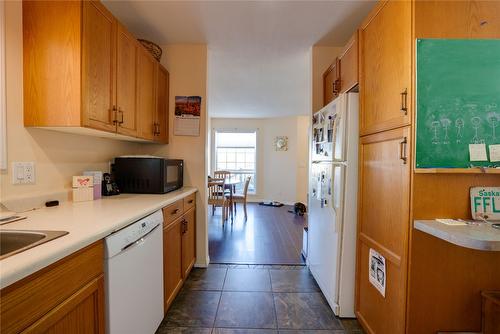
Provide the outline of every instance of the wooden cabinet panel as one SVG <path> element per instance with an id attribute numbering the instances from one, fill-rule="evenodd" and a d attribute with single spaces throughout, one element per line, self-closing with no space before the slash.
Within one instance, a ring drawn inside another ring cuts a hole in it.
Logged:
<path id="1" fill-rule="evenodd" d="M 30 70 L 24 70 L 24 126 L 52 126 L 62 124 L 66 126 L 80 126 L 80 121 L 80 54 L 81 50 L 80 37 L 81 10 L 78 2 L 67 1 L 56 3 L 52 1 L 23 1 L 23 32 L 24 68 Z M 58 21 L 46 21 L 46 17 L 58 17 Z M 62 58 L 60 52 L 61 48 L 68 54 Z M 67 29 L 59 29 L 62 24 Z M 58 47 L 50 47 L 55 44 Z"/>
<path id="2" fill-rule="evenodd" d="M 135 39 L 121 24 L 117 24 L 117 43 L 116 51 L 117 55 L 116 76 L 116 94 L 117 116 L 117 132 L 123 134 L 133 136 L 137 135 L 137 114 L 136 110 L 137 106 L 136 100 L 137 60 L 137 51 L 138 45 Z"/>
<path id="3" fill-rule="evenodd" d="M 159 142 L 164 144 L 168 144 L 169 130 L 169 73 L 163 66 L 159 65 L 158 68 L 157 79 L 157 98 L 156 115 L 155 120 L 157 129 L 156 134 L 155 140 Z"/>
<path id="4" fill-rule="evenodd" d="M 357 277 L 356 311 L 367 328 L 371 328 L 376 333 L 403 333 L 405 324 L 405 295 L 406 287 L 409 222 L 410 182 L 410 127 L 404 127 L 361 138 L 359 157 L 360 170 L 359 181 Z M 388 270 L 387 275 L 387 289 L 385 299 L 381 297 L 372 285 L 368 281 L 368 248 L 373 248 L 385 257 Z"/>
<path id="5" fill-rule="evenodd" d="M 412 3 L 408 1 L 391 1 L 380 2 L 375 9 L 361 27 L 359 32 L 360 44 L 360 93 L 361 103 L 360 132 L 364 135 L 398 127 L 410 124 L 410 114 L 409 105 L 411 89 L 411 23 Z"/>
<path id="6" fill-rule="evenodd" d="M 497 39 L 500 35 L 500 20 L 498 19 L 500 11 L 500 1 L 494 1 L 473 0 L 465 1 L 425 1 L 419 0 L 415 2 L 415 34 L 417 38 L 446 38 L 463 39 L 472 38 Z"/>
<path id="7" fill-rule="evenodd" d="M 1 333 L 18 333 L 40 319 L 50 311 L 62 304 L 86 284 L 102 274 L 104 253 L 102 240 L 73 254 L 40 271 L 33 274 L 1 290 L 0 311 L 1 319 L 0 323 Z"/>
<path id="8" fill-rule="evenodd" d="M 182 266 L 183 278 L 187 278 L 195 262 L 196 256 L 196 250 L 195 219 L 195 210 L 196 209 L 192 208 L 184 214 L 183 218 L 184 226 L 182 237 Z"/>
<path id="9" fill-rule="evenodd" d="M 101 3 L 92 1 L 83 1 L 82 72 L 82 125 L 91 128 L 113 132 L 116 131 L 115 116 L 115 98 L 114 94 L 115 88 L 115 74 L 114 70 L 115 62 L 115 43 L 116 21 L 114 18 Z M 61 54 L 60 59 L 65 58 Z"/>
<path id="10" fill-rule="evenodd" d="M 104 334 L 105 329 L 104 306 L 104 276 L 102 275 L 92 281 L 46 315 L 24 331 L 23 334 L 39 333 L 54 334 L 79 333 L 85 334 L 89 333 Z"/>
<path id="11" fill-rule="evenodd" d="M 357 85 L 359 80 L 358 73 L 358 32 L 356 31 L 347 44 L 343 52 L 339 58 L 340 66 L 340 92 L 343 93 L 350 90 Z"/>
<path id="12" fill-rule="evenodd" d="M 163 209 L 164 224 L 167 226 L 178 218 L 182 216 L 184 210 L 183 207 L 183 199 L 181 199 L 177 201 L 164 208 Z"/>
<path id="13" fill-rule="evenodd" d="M 339 95 L 340 89 L 340 64 L 338 59 L 335 59 L 334 63 L 327 69 L 323 75 L 324 91 L 324 105 L 326 105 L 333 100 Z"/>
<path id="14" fill-rule="evenodd" d="M 139 137 L 151 140 L 153 140 L 155 136 L 155 131 L 156 101 L 156 74 L 158 66 L 156 60 L 151 57 L 146 50 L 141 47 L 138 51 L 137 60 L 137 107 L 139 130 Z"/>
<path id="15" fill-rule="evenodd" d="M 182 232 L 183 226 L 182 221 L 184 219 L 180 218 L 168 225 L 164 224 L 163 235 L 163 248 L 164 270 L 164 310 L 165 314 L 181 287 L 183 282 L 182 261 Z"/>
<path id="16" fill-rule="evenodd" d="M 184 204 L 183 202 L 184 210 L 187 211 L 190 209 L 195 207 L 196 201 L 196 193 L 192 193 L 194 194 L 189 195 L 184 198 Z"/>

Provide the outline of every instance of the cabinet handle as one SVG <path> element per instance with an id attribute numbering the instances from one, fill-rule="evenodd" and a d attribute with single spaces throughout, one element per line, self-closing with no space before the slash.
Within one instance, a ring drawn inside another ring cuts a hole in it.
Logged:
<path id="1" fill-rule="evenodd" d="M 405 89 L 401 94 L 401 111 L 404 112 L 404 115 L 407 115 L 408 111 L 407 104 L 407 98 L 408 94 L 407 89 L 406 87 Z"/>
<path id="2" fill-rule="evenodd" d="M 194 200 L 193 201 L 192 199 L 188 201 L 188 204 L 192 204 Z"/>
<path id="3" fill-rule="evenodd" d="M 406 164 L 407 162 L 406 148 L 407 146 L 407 137 L 404 137 L 402 141 L 400 143 L 400 158 L 403 162 L 403 164 Z"/>
<path id="4" fill-rule="evenodd" d="M 340 81 L 341 80 L 337 79 L 333 82 L 333 92 L 334 94 L 338 94 L 340 91 Z"/>
<path id="5" fill-rule="evenodd" d="M 160 133 L 161 128 L 160 130 L 160 124 L 158 123 L 156 123 L 157 130 L 156 133 L 159 137 Z"/>
<path id="6" fill-rule="evenodd" d="M 178 207 L 177 209 L 176 209 L 172 211 L 171 210 L 171 215 L 174 215 L 178 213 L 179 211 Z"/>
<path id="7" fill-rule="evenodd" d="M 117 116 L 117 109 L 115 105 L 113 105 L 112 110 L 113 114 L 113 118 L 112 122 L 115 126 L 116 125 L 118 121 Z"/>
<path id="8" fill-rule="evenodd" d="M 156 136 L 157 134 L 157 123 L 155 123 L 157 122 L 153 123 L 153 135 Z"/>
<path id="9" fill-rule="evenodd" d="M 188 229 L 187 226 L 187 222 L 188 221 L 184 220 L 181 222 L 182 226 L 182 234 L 185 234 L 186 233 Z"/>
<path id="10" fill-rule="evenodd" d="M 118 121 L 119 126 L 120 125 L 124 123 L 124 114 L 123 109 L 122 111 L 120 107 L 118 107 L 118 114 L 120 114 L 121 118 L 120 116 L 120 121 Z"/>

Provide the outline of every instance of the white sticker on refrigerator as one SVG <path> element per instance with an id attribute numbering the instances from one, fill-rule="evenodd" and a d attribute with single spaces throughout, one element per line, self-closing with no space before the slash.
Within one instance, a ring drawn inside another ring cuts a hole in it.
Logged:
<path id="1" fill-rule="evenodd" d="M 380 292 L 383 297 L 385 297 L 386 277 L 386 262 L 384 257 L 375 250 L 370 248 L 369 253 L 369 280 L 372 285 Z"/>

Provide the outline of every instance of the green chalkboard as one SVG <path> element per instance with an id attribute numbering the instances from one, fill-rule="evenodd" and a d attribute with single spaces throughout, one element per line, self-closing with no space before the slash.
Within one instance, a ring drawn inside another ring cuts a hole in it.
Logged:
<path id="1" fill-rule="evenodd" d="M 500 40 L 465 40 L 417 39 L 417 66 L 416 163 L 416 168 L 445 168 L 496 167 L 500 166 L 500 162 L 469 162 L 469 143 L 485 143 L 489 157 L 488 145 L 500 143 Z"/>

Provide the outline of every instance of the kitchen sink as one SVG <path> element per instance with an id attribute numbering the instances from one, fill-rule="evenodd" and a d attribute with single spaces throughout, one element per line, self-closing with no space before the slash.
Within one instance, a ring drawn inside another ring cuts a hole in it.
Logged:
<path id="1" fill-rule="evenodd" d="M 68 232 L 64 231 L 29 230 L 0 230 L 0 260 L 47 242 L 68 234 Z"/>

